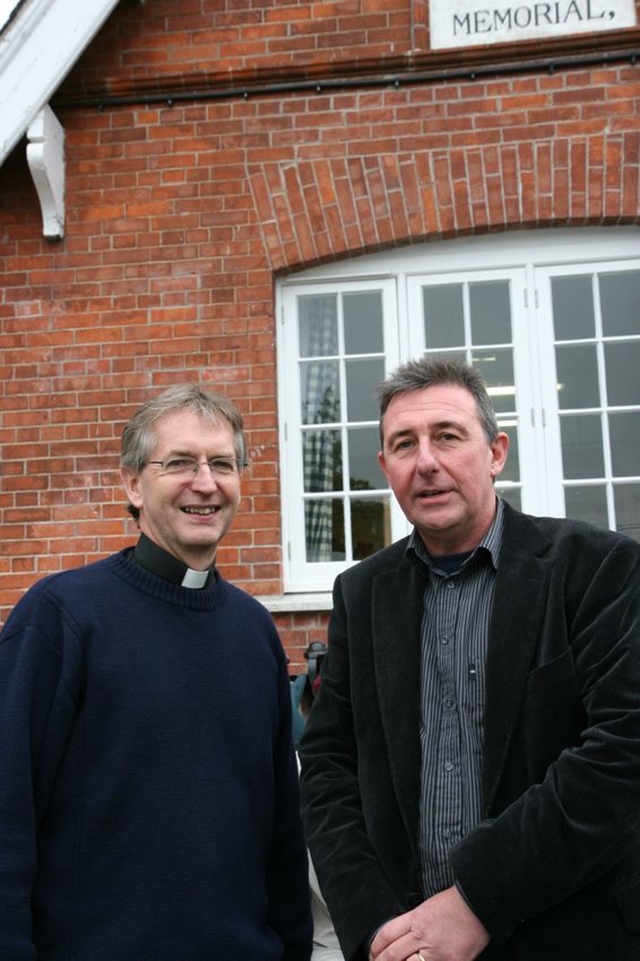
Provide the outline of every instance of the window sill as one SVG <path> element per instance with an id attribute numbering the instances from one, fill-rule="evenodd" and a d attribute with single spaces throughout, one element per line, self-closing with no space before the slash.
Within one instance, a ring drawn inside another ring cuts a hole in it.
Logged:
<path id="1" fill-rule="evenodd" d="M 319 611 L 330 611 L 332 607 L 332 593 L 304 593 L 302 594 L 276 595 L 255 595 L 256 600 L 263 604 L 271 613 L 289 613 Z"/>

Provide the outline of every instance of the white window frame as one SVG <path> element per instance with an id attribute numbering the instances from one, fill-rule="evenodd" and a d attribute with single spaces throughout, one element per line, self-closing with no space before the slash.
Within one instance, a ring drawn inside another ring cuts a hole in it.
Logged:
<path id="1" fill-rule="evenodd" d="M 385 372 L 389 373 L 403 361 L 422 354 L 424 346 L 418 298 L 422 283 L 489 278 L 508 278 L 510 283 L 523 511 L 563 517 L 564 501 L 558 480 L 559 432 L 552 384 L 545 372 L 555 370 L 555 365 L 549 366 L 550 277 L 563 272 L 601 270 L 604 264 L 616 269 L 640 259 L 640 231 L 638 227 L 568 228 L 553 230 L 523 231 L 415 245 L 325 265 L 278 281 L 276 290 L 280 448 L 284 573 L 285 593 L 328 592 L 337 573 L 355 562 L 306 563 L 300 448 L 300 406 L 296 296 L 322 291 L 368 290 L 379 287 L 383 291 Z M 391 495 L 391 532 L 394 541 L 407 534 L 411 528 Z"/>
<path id="2" fill-rule="evenodd" d="M 301 423 L 299 413 L 301 409 L 300 382 L 298 373 L 300 352 L 296 305 L 296 298 L 302 293 L 306 296 L 338 290 L 341 294 L 379 290 L 382 294 L 385 371 L 400 362 L 397 344 L 397 286 L 394 278 L 372 274 L 371 278 L 340 281 L 339 285 L 318 283 L 284 286 L 281 293 L 280 326 L 289 325 L 294 317 L 293 328 L 281 333 L 279 356 L 279 383 L 281 390 L 280 440 L 282 469 L 282 513 L 283 519 L 286 592 L 327 591 L 337 574 L 352 562 L 325 562 L 307 563 L 306 556 L 302 461 Z M 399 508 L 391 496 L 392 531 L 399 520 Z M 380 492 L 389 490 L 380 471 Z"/>

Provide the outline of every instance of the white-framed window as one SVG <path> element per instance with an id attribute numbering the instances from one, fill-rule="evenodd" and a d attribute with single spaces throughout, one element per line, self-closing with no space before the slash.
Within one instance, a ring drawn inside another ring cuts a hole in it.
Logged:
<path id="1" fill-rule="evenodd" d="M 509 433 L 511 453 L 496 486 L 502 496 L 526 512 L 581 518 L 640 537 L 640 231 L 633 227 L 520 232 L 411 246 L 317 268 L 281 281 L 277 289 L 281 463 L 286 592 L 328 591 L 337 572 L 406 534 L 410 528 L 391 494 L 376 459 L 379 448 L 376 386 L 400 362 L 425 354 L 460 356 L 477 366 L 485 377 L 502 429 Z"/>

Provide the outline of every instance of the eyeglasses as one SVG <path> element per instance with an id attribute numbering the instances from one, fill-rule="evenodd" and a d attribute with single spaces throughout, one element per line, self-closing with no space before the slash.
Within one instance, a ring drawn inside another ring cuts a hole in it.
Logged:
<path id="1" fill-rule="evenodd" d="M 205 461 L 201 461 L 194 457 L 188 456 L 182 456 L 169 459 L 164 461 L 159 460 L 147 461 L 151 465 L 156 465 L 161 468 L 160 473 L 187 479 L 196 476 L 201 466 L 206 465 L 214 477 L 226 477 L 236 474 L 240 474 L 247 465 L 231 457 L 216 457 Z"/>

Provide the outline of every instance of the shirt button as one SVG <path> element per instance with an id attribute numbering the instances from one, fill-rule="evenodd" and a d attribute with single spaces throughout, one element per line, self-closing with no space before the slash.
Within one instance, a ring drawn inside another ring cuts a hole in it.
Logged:
<path id="1" fill-rule="evenodd" d="M 454 766 L 452 762 L 448 761 L 444 764 L 444 769 L 448 772 L 452 771 Z"/>
<path id="2" fill-rule="evenodd" d="M 449 642 L 449 636 L 447 635 L 442 635 L 441 638 L 441 642 L 443 645 L 447 645 Z"/>

